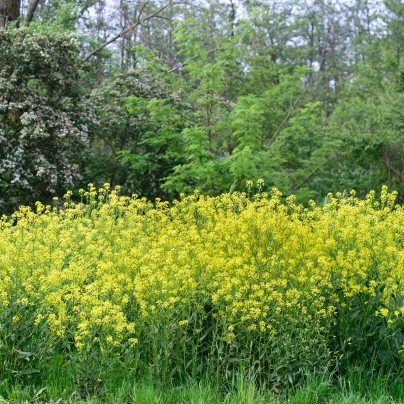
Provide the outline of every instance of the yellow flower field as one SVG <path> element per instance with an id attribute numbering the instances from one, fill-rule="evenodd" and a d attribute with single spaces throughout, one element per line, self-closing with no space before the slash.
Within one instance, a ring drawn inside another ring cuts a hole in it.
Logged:
<path id="1" fill-rule="evenodd" d="M 306 208 L 295 204 L 293 196 L 284 200 L 275 188 L 270 195 L 261 192 L 249 198 L 246 194 L 226 194 L 216 197 L 207 197 L 196 193 L 171 204 L 158 200 L 153 203 L 137 197 L 119 196 L 118 189 L 110 190 L 108 184 L 102 189 L 81 191 L 82 203 L 72 202 L 69 192 L 62 207 L 56 199 L 53 207 L 36 204 L 36 211 L 24 208 L 0 222 L 0 343 L 3 360 L 0 366 L 1 377 L 28 378 L 50 378 L 53 372 L 69 370 L 79 383 L 97 385 L 118 369 L 131 376 L 147 373 L 164 380 L 194 378 L 205 374 L 226 381 L 235 369 L 251 373 L 272 387 L 296 382 L 304 373 L 359 360 L 376 360 L 382 366 L 400 367 L 403 341 L 404 208 L 394 205 L 396 195 L 384 188 L 378 197 L 373 191 L 363 200 L 354 195 L 329 195 L 323 207 L 312 203 Z"/>

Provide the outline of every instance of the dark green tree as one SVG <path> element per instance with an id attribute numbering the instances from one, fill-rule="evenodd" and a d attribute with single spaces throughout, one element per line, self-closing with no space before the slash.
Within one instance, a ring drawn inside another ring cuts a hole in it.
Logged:
<path id="1" fill-rule="evenodd" d="M 189 121 L 189 106 L 182 99 L 184 98 L 175 76 L 167 74 L 167 67 L 157 58 L 147 52 L 137 50 L 138 55 L 142 54 L 143 61 L 138 63 L 138 67 L 115 75 L 111 80 L 93 91 L 92 98 L 100 125 L 97 129 L 86 157 L 84 182 L 93 182 L 101 185 L 106 182 L 116 185 L 121 185 L 125 193 L 135 193 L 152 197 L 162 197 L 166 196 L 161 188 L 162 179 L 169 175 L 174 167 L 185 159 L 180 133 Z"/>

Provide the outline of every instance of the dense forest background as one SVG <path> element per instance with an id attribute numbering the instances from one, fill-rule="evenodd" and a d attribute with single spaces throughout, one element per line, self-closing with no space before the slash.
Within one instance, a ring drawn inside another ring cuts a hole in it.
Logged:
<path id="1" fill-rule="evenodd" d="M 386 184 L 404 196 L 404 4 L 402 0 L 221 0 L 72 0 L 30 0 L 28 4 L 17 0 L 0 0 L 0 212 L 10 212 L 22 204 L 32 204 L 37 200 L 48 202 L 69 188 L 76 191 L 90 183 L 120 185 L 123 193 L 167 199 L 198 189 L 207 194 L 245 190 L 245 180 L 263 178 L 267 187 L 277 186 L 286 196 L 294 192 L 300 202 L 323 199 L 327 193 L 355 189 L 359 195 Z"/>

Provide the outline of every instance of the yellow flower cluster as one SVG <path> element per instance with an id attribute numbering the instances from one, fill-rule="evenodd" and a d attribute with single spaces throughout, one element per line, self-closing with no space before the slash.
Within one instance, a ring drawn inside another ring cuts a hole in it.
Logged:
<path id="1" fill-rule="evenodd" d="M 24 207 L 14 214 L 11 220 L 4 217 L 0 222 L 0 312 L 10 312 L 10 322 L 28 321 L 24 313 L 33 313 L 32 327 L 45 327 L 56 337 L 72 341 L 78 351 L 91 347 L 106 352 L 122 349 L 146 349 L 154 332 L 172 348 L 173 338 L 202 338 L 208 322 L 217 324 L 213 336 L 231 345 L 240 337 L 244 341 L 260 341 L 257 346 L 269 346 L 267 341 L 291 340 L 305 327 L 314 329 L 302 339 L 326 334 L 340 307 L 349 310 L 351 300 L 359 296 L 366 305 L 377 295 L 378 299 L 373 315 L 391 322 L 399 320 L 404 312 L 403 294 L 404 278 L 404 208 L 394 205 L 395 195 L 384 188 L 378 202 L 373 192 L 363 200 L 358 199 L 353 192 L 349 195 L 328 195 L 325 205 L 321 207 L 312 202 L 308 208 L 296 205 L 293 196 L 282 202 L 281 195 L 275 188 L 270 195 L 261 193 L 250 199 L 244 194 L 224 194 L 218 197 L 207 197 L 197 193 L 170 204 L 157 200 L 154 204 L 140 198 L 119 196 L 118 189 L 112 190 L 107 185 L 98 191 L 92 186 L 81 194 L 86 203 L 73 203 L 68 193 L 64 207 L 36 205 L 36 212 Z"/>

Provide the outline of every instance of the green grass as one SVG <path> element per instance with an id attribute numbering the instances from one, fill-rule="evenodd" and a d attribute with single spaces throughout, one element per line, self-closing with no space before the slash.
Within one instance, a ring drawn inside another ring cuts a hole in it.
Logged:
<path id="1" fill-rule="evenodd" d="M 318 403 L 347 404 L 398 404 L 404 402 L 404 381 L 391 381 L 387 376 L 377 375 L 372 377 L 372 373 L 362 368 L 351 368 L 346 376 L 337 378 L 327 375 L 315 378 L 308 377 L 305 384 L 298 388 L 287 391 L 268 391 L 258 389 L 253 381 L 240 377 L 235 377 L 228 390 L 203 382 L 191 382 L 186 385 L 174 386 L 164 386 L 147 379 L 130 383 L 126 381 L 121 384 L 108 385 L 92 396 L 76 392 L 73 387 L 63 387 L 63 381 L 49 385 L 42 389 L 32 386 L 26 386 L 18 385 L 10 386 L 5 382 L 0 382 L 0 403 L 15 403 L 22 404 L 26 403 L 71 404 L 122 404 L 126 403 L 141 404 L 216 404 L 220 403 L 229 404 L 279 404 L 283 403 L 296 404 L 314 404 Z"/>

